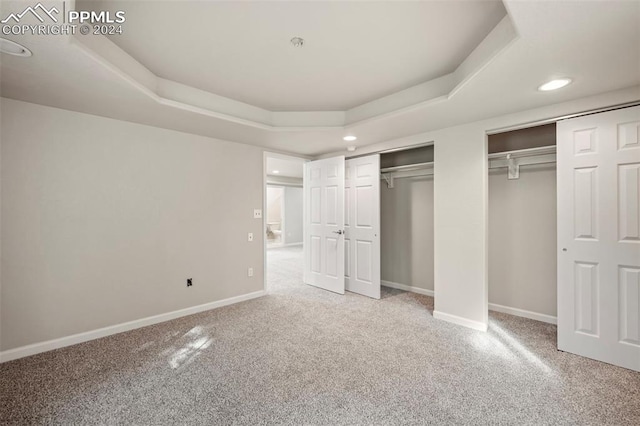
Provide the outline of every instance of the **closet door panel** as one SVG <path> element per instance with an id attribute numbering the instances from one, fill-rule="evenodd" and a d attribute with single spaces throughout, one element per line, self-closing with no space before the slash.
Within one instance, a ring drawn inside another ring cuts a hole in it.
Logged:
<path id="1" fill-rule="evenodd" d="M 304 245 L 305 249 L 304 270 L 304 279 L 305 283 L 338 293 L 343 294 L 345 290 L 345 245 L 343 240 L 344 228 L 344 189 L 345 185 L 344 170 L 344 156 L 332 158 L 305 163 L 304 178 Z"/>
<path id="2" fill-rule="evenodd" d="M 349 193 L 348 208 L 345 212 L 349 215 L 346 228 L 346 239 L 349 252 L 349 264 L 346 268 L 349 272 L 346 282 L 346 290 L 378 299 L 380 298 L 380 179 L 379 175 L 380 165 L 379 154 L 347 160 L 346 168 L 349 172 L 345 184 L 345 193 Z"/>
<path id="3" fill-rule="evenodd" d="M 558 149 L 558 349 L 631 369 L 640 371 L 640 206 L 640 107 L 633 107 L 562 121 L 557 124 Z"/>
<path id="4" fill-rule="evenodd" d="M 632 243 L 640 243 L 640 215 L 638 210 L 640 206 L 640 164 L 626 164 L 618 166 L 619 204 L 618 208 L 619 214 L 619 236 L 620 240 Z"/>

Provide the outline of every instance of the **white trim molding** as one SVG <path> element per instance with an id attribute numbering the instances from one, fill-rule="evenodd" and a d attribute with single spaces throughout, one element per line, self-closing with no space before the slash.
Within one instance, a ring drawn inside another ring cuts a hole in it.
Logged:
<path id="1" fill-rule="evenodd" d="M 476 330 L 486 332 L 488 328 L 488 325 L 484 323 L 471 320 L 450 314 L 445 313 L 434 310 L 433 315 L 434 318 L 470 328 Z M 381 280 L 381 285 L 387 287 L 406 291 L 424 295 L 434 297 L 434 291 L 404 284 Z"/>
<path id="2" fill-rule="evenodd" d="M 226 306 L 261 297 L 267 293 L 263 290 L 250 293 L 221 300 L 195 306 L 149 317 L 123 323 L 77 334 L 56 339 L 32 344 L 0 352 L 0 363 L 6 362 L 17 359 L 77 344 L 116 334 L 164 322 L 178 318 Z"/>
<path id="3" fill-rule="evenodd" d="M 424 295 L 434 297 L 434 290 L 425 289 L 418 287 L 411 286 L 404 284 L 397 283 L 383 280 L 381 280 L 381 285 L 385 287 L 397 289 L 415 293 Z"/>
<path id="4" fill-rule="evenodd" d="M 557 317 L 516 308 L 509 307 L 493 303 L 489 303 L 489 310 L 503 313 L 526 318 L 543 322 L 551 324 L 557 325 Z"/>
<path id="5" fill-rule="evenodd" d="M 479 331 L 486 332 L 488 328 L 488 324 L 483 323 L 478 321 L 475 321 L 454 315 L 441 312 L 434 310 L 433 315 L 434 318 L 452 323 L 470 328 Z"/>
<path id="6" fill-rule="evenodd" d="M 489 302 L 488 307 L 490 311 L 498 312 L 521 317 L 556 325 L 557 325 L 557 317 L 549 315 L 512 307 L 505 306 Z M 381 285 L 385 287 L 397 289 L 424 295 L 434 297 L 434 291 L 404 284 L 389 281 L 381 280 Z M 455 317 L 462 321 L 468 321 L 462 318 Z M 458 319 L 454 321 L 449 321 L 459 324 Z M 450 314 L 437 313 L 445 316 Z M 472 326 L 471 328 L 477 329 L 476 327 Z M 434 311 L 434 317 L 436 316 Z"/>
<path id="7" fill-rule="evenodd" d="M 309 130 L 324 131 L 344 129 L 378 120 L 401 115 L 432 104 L 449 101 L 470 81 L 518 40 L 519 36 L 509 16 L 505 16 L 461 63 L 450 73 L 349 109 L 336 111 L 287 111 L 269 110 L 159 77 L 104 36 L 88 37 L 69 35 L 70 42 L 84 53 L 147 97 L 160 104 L 177 109 L 263 130 L 280 132 Z"/>

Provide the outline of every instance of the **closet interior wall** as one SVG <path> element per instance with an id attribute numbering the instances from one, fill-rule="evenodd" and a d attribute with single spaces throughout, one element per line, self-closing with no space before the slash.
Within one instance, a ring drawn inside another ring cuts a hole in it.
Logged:
<path id="1" fill-rule="evenodd" d="M 505 307 L 553 317 L 557 317 L 557 254 L 556 231 L 557 226 L 556 187 L 556 163 L 521 166 L 518 179 L 508 179 L 508 168 L 489 168 L 489 309 L 498 310 Z M 526 149 L 556 146 L 556 130 L 553 124 L 488 136 L 490 158 L 497 153 L 505 153 Z"/>

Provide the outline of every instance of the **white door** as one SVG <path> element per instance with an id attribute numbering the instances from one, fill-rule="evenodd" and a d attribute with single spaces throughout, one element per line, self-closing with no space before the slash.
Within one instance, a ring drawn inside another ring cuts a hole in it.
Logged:
<path id="1" fill-rule="evenodd" d="M 557 124 L 558 239 L 558 349 L 635 370 L 640 372 L 640 107 L 634 107 L 562 121 Z"/>
<path id="2" fill-rule="evenodd" d="M 347 160 L 345 170 L 345 262 L 346 290 L 377 299 L 380 298 L 380 188 L 379 154 Z"/>
<path id="3" fill-rule="evenodd" d="M 344 172 L 345 160 L 344 156 L 304 163 L 304 279 L 305 283 L 342 294 L 345 290 L 344 261 L 344 186 L 345 181 Z"/>

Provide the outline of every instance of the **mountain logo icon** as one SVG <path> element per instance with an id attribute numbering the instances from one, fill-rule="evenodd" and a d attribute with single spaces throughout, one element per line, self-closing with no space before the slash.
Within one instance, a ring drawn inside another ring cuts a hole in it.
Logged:
<path id="1" fill-rule="evenodd" d="M 19 23 L 22 18 L 29 13 L 36 17 L 41 23 L 45 22 L 43 16 L 48 17 L 55 23 L 59 21 L 53 14 L 59 14 L 59 10 L 55 7 L 48 9 L 39 2 L 35 7 L 28 6 L 25 10 L 18 14 L 14 13 L 9 14 L 6 18 L 0 21 L 2 24 L 6 24 L 11 20 L 15 20 L 15 23 Z"/>

